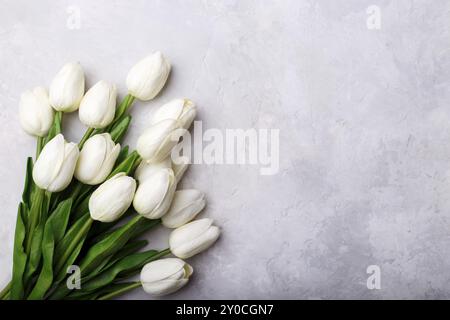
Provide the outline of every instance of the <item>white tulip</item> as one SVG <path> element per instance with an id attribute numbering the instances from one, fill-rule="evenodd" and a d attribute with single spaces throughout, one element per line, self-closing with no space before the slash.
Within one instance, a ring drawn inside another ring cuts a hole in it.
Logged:
<path id="1" fill-rule="evenodd" d="M 110 133 L 105 133 L 101 134 L 97 134 L 89 138 L 85 143 L 80 153 L 74 176 L 80 181 L 86 184 L 95 185 L 103 182 L 111 172 L 118 156 L 120 152 L 120 144 L 115 144 L 111 138 Z"/>
<path id="2" fill-rule="evenodd" d="M 196 106 L 191 100 L 187 99 L 176 99 L 167 103 L 158 109 L 153 116 L 151 124 L 155 124 L 161 121 L 168 119 L 178 120 L 180 122 L 180 126 L 185 129 L 189 129 L 196 115 Z"/>
<path id="3" fill-rule="evenodd" d="M 176 161 L 172 160 L 172 168 L 174 172 L 177 183 L 179 182 L 188 168 L 189 166 L 189 160 L 188 158 L 183 156 L 176 159 Z"/>
<path id="4" fill-rule="evenodd" d="M 157 219 L 163 216 L 169 208 L 175 192 L 176 186 L 175 178 L 172 169 L 161 169 L 151 175 L 138 186 L 133 202 L 133 206 L 136 211 L 143 216 L 149 219 Z"/>
<path id="5" fill-rule="evenodd" d="M 68 63 L 62 67 L 51 83 L 49 93 L 50 104 L 56 111 L 71 112 L 77 110 L 84 94 L 85 82 L 83 69 L 79 63 Z"/>
<path id="6" fill-rule="evenodd" d="M 154 296 L 163 296 L 174 292 L 178 290 L 188 283 L 189 278 L 193 272 L 193 268 L 188 264 L 182 260 L 177 258 L 167 258 L 154 261 L 147 264 L 141 269 L 140 280 L 144 291 Z"/>
<path id="7" fill-rule="evenodd" d="M 177 143 L 180 137 L 179 122 L 175 120 L 168 119 L 160 122 L 146 129 L 138 139 L 136 150 L 142 158 L 150 162 L 159 162 L 168 157 L 172 149 Z"/>
<path id="8" fill-rule="evenodd" d="M 49 103 L 48 91 L 42 87 L 37 87 L 32 90 L 25 91 L 21 96 L 19 108 L 19 117 L 22 128 L 30 135 L 42 137 L 47 134 L 53 122 L 54 115 L 54 111 Z"/>
<path id="9" fill-rule="evenodd" d="M 79 117 L 81 122 L 87 126 L 93 128 L 105 128 L 111 123 L 114 118 L 116 105 L 117 90 L 115 85 L 102 80 L 98 82 L 91 88 L 87 92 L 81 101 L 79 109 Z"/>
<path id="10" fill-rule="evenodd" d="M 111 222 L 116 220 L 122 216 L 129 207 L 133 200 L 133 198 L 136 188 L 136 183 L 134 179 L 126 175 L 122 172 L 107 180 L 96 189 L 92 194 L 89 201 L 89 207 L 91 218 L 103 222 Z"/>
<path id="11" fill-rule="evenodd" d="M 162 218 L 162 223 L 165 227 L 170 228 L 176 228 L 181 226 L 189 222 L 204 208 L 206 203 L 205 199 L 205 195 L 203 192 L 193 189 L 187 189 L 176 191 L 173 200 L 172 204 L 169 210 Z"/>
<path id="12" fill-rule="evenodd" d="M 160 162 L 156 162 L 156 163 L 145 161 L 145 160 L 140 163 L 136 170 L 134 175 L 135 179 L 142 183 L 143 182 L 150 176 L 161 169 L 167 168 L 171 168 L 171 161 L 169 157 L 166 158 L 166 159 Z"/>
<path id="13" fill-rule="evenodd" d="M 165 84 L 169 75 L 171 67 L 168 61 L 161 52 L 158 51 L 148 56 L 140 61 L 132 67 L 127 76 L 126 83 L 129 93 L 140 100 L 146 101 L 154 98 L 158 94 Z"/>
<path id="14" fill-rule="evenodd" d="M 79 154 L 78 146 L 74 143 L 67 143 L 62 134 L 58 134 L 53 139 L 48 142 L 42 150 L 33 168 L 33 179 L 37 186 L 45 190 L 52 192 L 58 192 L 66 188 L 72 180 L 76 164 Z"/>
<path id="15" fill-rule="evenodd" d="M 183 259 L 191 257 L 203 251 L 212 245 L 218 238 L 220 234 L 220 229 L 212 224 L 214 220 L 205 218 L 191 222 L 176 229 L 170 234 L 169 243 L 171 252 L 176 256 Z"/>

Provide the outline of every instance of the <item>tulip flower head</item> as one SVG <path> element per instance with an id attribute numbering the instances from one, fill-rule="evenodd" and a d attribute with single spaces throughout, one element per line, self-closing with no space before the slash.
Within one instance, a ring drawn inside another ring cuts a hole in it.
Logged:
<path id="1" fill-rule="evenodd" d="M 85 86 L 85 82 L 83 69 L 79 63 L 68 63 L 62 67 L 51 83 L 49 93 L 50 105 L 57 111 L 68 112 L 72 112 L 78 109 L 80 103 L 83 97 Z"/>
<path id="2" fill-rule="evenodd" d="M 111 138 L 110 133 L 106 133 L 102 134 L 97 134 L 89 138 L 85 143 L 79 157 L 75 172 L 75 177 L 80 181 L 86 184 L 95 185 L 103 182 L 111 172 L 118 156 L 120 152 L 120 144 L 115 144 Z"/>
<path id="3" fill-rule="evenodd" d="M 220 229 L 212 224 L 214 220 L 206 218 L 204 219 L 196 220 L 180 227 L 172 231 L 170 235 L 169 242 L 171 252 L 176 256 L 183 259 L 189 258 L 209 248 L 218 238 L 220 234 Z"/>
<path id="4" fill-rule="evenodd" d="M 169 208 L 175 192 L 176 187 L 176 183 L 173 171 L 170 169 L 165 168 L 159 170 L 148 177 L 147 179 L 140 183 L 136 192 L 133 202 L 133 206 L 136 211 L 143 216 L 149 219 L 157 219 L 163 216 Z"/>
<path id="5" fill-rule="evenodd" d="M 87 91 L 80 104 L 79 111 L 79 117 L 81 122 L 87 126 L 93 128 L 105 128 L 111 123 L 114 118 L 116 105 L 117 91 L 116 86 L 107 82 L 102 80 L 97 83 Z"/>
<path id="6" fill-rule="evenodd" d="M 137 144 L 137 151 L 141 157 L 149 162 L 153 162 L 154 163 L 162 161 L 168 157 L 173 147 L 177 144 L 180 137 L 180 123 L 176 120 L 168 119 L 157 123 L 146 129 L 138 139 Z"/>
<path id="7" fill-rule="evenodd" d="M 154 261 L 147 264 L 141 269 L 140 280 L 144 291 L 154 296 L 163 296 L 175 292 L 187 284 L 189 279 L 193 272 L 193 268 L 181 259 L 173 258 L 167 258 Z"/>
<path id="8" fill-rule="evenodd" d="M 21 96 L 19 108 L 19 117 L 22 128 L 30 135 L 41 137 L 45 136 L 48 132 L 53 122 L 54 115 L 54 111 L 50 104 L 47 90 L 42 87 L 37 87 L 32 90 L 25 91 Z"/>
<path id="9" fill-rule="evenodd" d="M 133 198 L 136 188 L 136 183 L 134 179 L 126 175 L 122 172 L 107 180 L 96 189 L 92 194 L 89 201 L 89 210 L 92 219 L 104 222 L 111 222 L 116 220 L 122 216 L 129 207 L 133 200 Z"/>
<path id="10" fill-rule="evenodd" d="M 199 212 L 204 208 L 206 203 L 205 199 L 205 195 L 203 192 L 193 189 L 187 189 L 183 190 L 176 191 L 173 199 L 172 204 L 169 210 L 162 218 L 162 223 L 165 227 L 170 228 L 176 228 L 181 226 L 189 222 L 196 217 Z"/>
<path id="11" fill-rule="evenodd" d="M 189 158 L 182 156 L 184 157 L 178 157 L 177 159 L 173 159 L 172 162 L 172 168 L 174 172 L 175 176 L 177 182 L 179 182 L 188 168 L 189 166 L 190 161 Z"/>
<path id="12" fill-rule="evenodd" d="M 160 91 L 164 87 L 169 75 L 171 67 L 168 61 L 161 52 L 158 51 L 146 57 L 133 66 L 129 72 L 126 81 L 127 88 L 130 94 L 140 100 L 145 101 L 153 99 Z"/>
<path id="13" fill-rule="evenodd" d="M 41 152 L 33 168 L 33 180 L 39 188 L 52 192 L 59 192 L 66 188 L 70 183 L 72 179 L 79 154 L 78 146 L 74 143 L 67 143 L 62 134 L 58 134 L 51 140 L 47 143 Z"/>
<path id="14" fill-rule="evenodd" d="M 171 161 L 169 157 L 167 157 L 167 158 L 159 162 L 153 163 L 154 162 L 145 161 L 141 161 L 134 174 L 135 179 L 142 183 L 146 180 L 153 174 L 161 169 L 170 169 L 171 167 Z"/>
<path id="15" fill-rule="evenodd" d="M 196 106 L 191 100 L 187 99 L 174 99 L 161 107 L 157 110 L 153 116 L 151 124 L 155 124 L 161 121 L 168 119 L 179 120 L 181 128 L 187 129 L 190 127 L 196 115 Z"/>

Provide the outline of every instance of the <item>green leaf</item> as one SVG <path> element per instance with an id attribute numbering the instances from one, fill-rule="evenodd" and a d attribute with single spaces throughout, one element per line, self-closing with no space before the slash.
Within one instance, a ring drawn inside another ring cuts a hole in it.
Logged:
<path id="1" fill-rule="evenodd" d="M 140 236 L 144 233 L 153 228 L 161 223 L 161 220 L 159 219 L 154 220 L 152 219 L 144 219 L 139 223 L 133 232 L 131 239 L 134 239 Z"/>
<path id="2" fill-rule="evenodd" d="M 30 225 L 27 242 L 25 249 L 28 255 L 28 259 L 24 275 L 24 283 L 27 285 L 26 290 L 31 289 L 29 281 L 38 269 L 40 265 L 42 255 L 41 252 L 41 247 L 44 229 L 48 213 L 49 197 L 49 193 L 47 193 L 43 190 L 40 189 L 34 194 L 31 207 L 29 214 Z"/>
<path id="3" fill-rule="evenodd" d="M 96 276 L 103 270 L 104 270 L 106 265 L 109 265 L 110 260 L 118 258 L 122 258 L 122 255 L 127 255 L 135 251 L 137 251 L 149 243 L 145 240 L 130 243 L 124 246 L 119 252 L 104 259 L 89 275 L 82 277 L 81 282 L 82 284 L 88 281 Z M 55 300 L 63 299 L 69 294 L 73 295 L 82 299 L 84 299 L 80 296 L 87 294 L 83 291 L 78 290 L 71 293 L 71 289 L 70 291 L 65 284 L 57 287 L 55 291 L 51 295 L 50 299 Z M 62 278 L 57 281 L 61 282 Z M 112 260 L 115 262 L 118 260 Z M 65 276 L 63 273 L 63 279 Z"/>
<path id="4" fill-rule="evenodd" d="M 47 291 L 51 286 L 53 279 L 53 259 L 54 241 L 53 226 L 52 221 L 48 221 L 45 226 L 43 239 L 42 244 L 42 249 L 43 263 L 42 268 L 36 283 L 33 289 L 28 297 L 29 300 L 38 300 L 42 299 Z"/>
<path id="5" fill-rule="evenodd" d="M 85 283 L 100 274 L 100 272 L 105 270 L 121 259 L 129 255 L 138 251 L 147 245 L 149 241 L 143 240 L 131 242 L 125 245 L 120 251 L 104 260 L 99 266 L 88 275 L 81 279 L 81 283 Z M 54 295 L 56 298 L 61 299 L 72 291 L 66 287 L 68 286 L 61 286 Z M 76 294 L 77 290 L 72 294 Z M 84 293 L 78 295 L 82 295 L 86 293 Z"/>
<path id="6" fill-rule="evenodd" d="M 72 199 L 70 198 L 60 203 L 49 219 L 53 225 L 53 233 L 55 242 L 59 242 L 63 237 L 67 228 L 68 223 L 72 205 Z"/>
<path id="7" fill-rule="evenodd" d="M 26 231 L 25 230 L 25 225 L 23 219 L 26 214 L 26 207 L 24 203 L 20 203 L 19 206 L 17 217 L 14 243 L 13 262 L 12 280 L 11 287 L 10 299 L 13 300 L 22 299 L 24 295 L 24 289 L 23 274 L 25 270 L 27 258 L 24 247 L 24 243 Z"/>
<path id="8" fill-rule="evenodd" d="M 61 240 L 56 247 L 55 252 L 54 261 L 54 270 L 56 275 L 65 274 L 66 270 L 64 267 L 71 264 L 67 264 L 71 257 L 73 258 L 72 254 L 77 251 L 79 243 L 83 243 L 87 235 L 93 221 L 89 214 L 85 214 L 72 225 L 68 231 Z M 75 257 L 75 259 L 78 255 L 78 252 Z"/>
<path id="9" fill-rule="evenodd" d="M 134 253 L 135 253 L 147 245 L 148 245 L 148 240 L 141 240 L 127 243 L 124 247 L 115 254 L 110 256 L 103 261 L 97 268 L 88 275 L 82 278 L 80 282 L 84 283 L 88 281 L 110 267 L 115 263 L 125 257 Z"/>
<path id="10" fill-rule="evenodd" d="M 113 298 L 117 297 L 137 288 L 141 288 L 141 283 L 139 282 L 126 282 L 124 283 L 119 283 L 109 286 L 103 290 L 99 291 L 100 294 L 95 297 L 96 300 L 109 300 Z"/>
<path id="11" fill-rule="evenodd" d="M 121 102 L 117 109 L 115 113 L 115 120 L 113 121 L 113 125 L 118 122 L 126 112 L 133 102 L 134 102 L 135 98 L 131 94 L 127 94 Z"/>
<path id="12" fill-rule="evenodd" d="M 121 272 L 119 276 L 115 279 L 116 283 L 118 281 L 123 281 L 139 273 L 144 265 L 149 262 L 159 259 L 171 253 L 170 249 L 168 247 L 167 249 L 160 251 L 148 261 L 144 263 L 141 267 L 133 269 L 131 269 Z"/>
<path id="13" fill-rule="evenodd" d="M 78 218 L 82 215 L 89 211 L 88 206 L 90 197 L 94 190 L 94 186 L 87 185 L 83 185 L 78 196 L 74 201 L 74 205 L 73 216 L 76 220 Z"/>
<path id="14" fill-rule="evenodd" d="M 78 243 L 73 251 L 62 268 L 62 269 L 56 277 L 54 284 L 56 288 L 47 299 L 54 300 L 59 300 L 68 294 L 69 290 L 66 284 L 59 284 L 67 277 L 67 271 L 68 267 L 72 265 L 75 261 L 80 253 L 83 246 L 86 234 L 83 239 Z"/>
<path id="15" fill-rule="evenodd" d="M 114 222 L 108 224 L 104 223 L 95 224 L 95 228 L 92 228 L 92 232 L 89 236 L 93 238 L 91 241 L 93 243 L 99 242 L 108 236 L 117 229 L 111 229 L 116 225 L 121 222 L 122 218 Z M 141 219 L 137 224 L 135 229 L 134 229 L 130 239 L 134 239 L 138 237 L 145 232 L 158 225 L 162 221 L 159 219 L 154 220 L 148 219 Z M 135 212 L 131 210 L 125 214 L 128 216 L 135 213 Z"/>
<path id="16" fill-rule="evenodd" d="M 148 241 L 146 240 L 139 240 L 137 241 L 133 241 L 128 243 L 112 257 L 104 267 L 99 271 L 103 271 L 109 268 L 114 264 L 125 257 L 137 252 L 138 251 L 148 245 Z"/>
<path id="17" fill-rule="evenodd" d="M 159 252 L 156 250 L 150 250 L 145 252 L 133 254 L 125 257 L 116 263 L 110 268 L 102 273 L 98 276 L 91 280 L 83 283 L 81 290 L 75 291 L 68 296 L 71 298 L 84 296 L 88 293 L 92 293 L 100 289 L 106 288 L 110 284 L 123 272 L 133 272 L 141 270 L 144 265 L 149 262 L 155 259 Z"/>
<path id="18" fill-rule="evenodd" d="M 30 157 L 27 158 L 26 170 L 26 174 L 24 187 L 22 195 L 22 199 L 23 203 L 28 207 L 26 208 L 30 208 L 31 195 L 33 187 L 32 171 L 33 167 L 33 159 Z"/>
<path id="19" fill-rule="evenodd" d="M 101 300 L 109 299 L 118 296 L 127 292 L 133 289 L 141 286 L 139 282 L 126 282 L 124 283 L 114 283 L 106 287 L 90 292 L 85 292 L 85 291 L 74 293 L 74 294 L 64 298 L 64 299 L 69 300 L 96 300 L 102 297 L 105 298 Z"/>
<path id="20" fill-rule="evenodd" d="M 28 299 L 42 299 L 52 284 L 53 280 L 53 258 L 55 242 L 59 242 L 63 238 L 68 222 L 70 214 L 72 202 L 72 199 L 67 199 L 59 204 L 55 211 L 53 212 L 45 225 L 42 243 L 42 247 L 43 265 L 39 276 L 37 282 Z"/>
<path id="21" fill-rule="evenodd" d="M 130 124 L 132 117 L 129 115 L 125 116 L 120 121 L 116 123 L 110 132 L 112 140 L 117 143 L 118 141 L 119 143 L 126 133 Z"/>
<path id="22" fill-rule="evenodd" d="M 109 256 L 114 254 L 122 248 L 128 241 L 131 237 L 137 225 L 141 220 L 146 219 L 141 216 L 137 215 L 127 223 L 117 229 L 102 240 L 91 247 L 83 258 L 80 263 L 80 267 L 82 275 L 86 275 L 97 267 L 103 260 Z"/>
<path id="23" fill-rule="evenodd" d="M 87 292 L 81 291 L 83 292 L 79 293 L 76 292 L 72 295 L 67 296 L 62 299 L 66 300 L 94 300 L 102 294 L 100 291 L 92 292 Z"/>
<path id="24" fill-rule="evenodd" d="M 87 235 L 84 235 L 84 236 L 76 245 L 74 249 L 64 264 L 61 271 L 56 275 L 56 279 L 55 281 L 56 283 L 60 283 L 66 276 L 68 267 L 72 265 L 78 257 L 80 253 Z"/>
<path id="25" fill-rule="evenodd" d="M 85 291 L 92 291 L 98 288 L 104 287 L 114 281 L 116 277 L 120 275 L 121 272 L 128 272 L 132 271 L 139 270 L 147 263 L 151 261 L 153 257 L 157 255 L 158 251 L 154 250 L 150 250 L 144 252 L 132 254 L 123 258 L 98 276 L 84 284 L 82 289 Z"/>
<path id="26" fill-rule="evenodd" d="M 116 164 L 120 164 L 121 162 L 125 160 L 128 155 L 129 151 L 129 146 L 124 146 L 121 150 L 116 160 Z"/>
<path id="27" fill-rule="evenodd" d="M 127 175 L 131 175 L 132 174 L 135 167 L 135 165 L 140 158 L 140 157 L 136 151 L 133 151 L 132 153 L 128 155 L 126 159 L 119 164 L 110 174 L 107 179 L 111 178 L 112 177 L 121 172 L 123 172 Z"/>
<path id="28" fill-rule="evenodd" d="M 28 261 L 25 272 L 24 276 L 24 280 L 27 284 L 28 282 L 37 270 L 40 264 L 42 255 L 41 248 L 42 241 L 44 228 L 45 224 L 45 221 L 41 220 L 37 227 L 36 227 L 32 233 L 32 243 Z"/>
<path id="29" fill-rule="evenodd" d="M 136 212 L 134 210 L 130 208 L 118 219 L 112 222 L 108 222 L 104 223 L 96 222 L 91 229 L 89 234 L 88 237 L 90 243 L 96 243 L 102 240 L 114 231 L 113 228 L 119 224 L 123 221 L 124 221 Z"/>

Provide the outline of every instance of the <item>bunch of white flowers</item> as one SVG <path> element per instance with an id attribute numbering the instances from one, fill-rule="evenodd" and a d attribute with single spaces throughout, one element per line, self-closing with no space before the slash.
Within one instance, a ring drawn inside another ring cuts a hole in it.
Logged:
<path id="1" fill-rule="evenodd" d="M 36 160 L 28 159 L 25 187 L 17 218 L 12 277 L 10 284 L 0 293 L 1 299 L 110 299 L 142 285 L 146 292 L 156 296 L 172 293 L 185 285 L 194 270 L 184 260 L 208 248 L 219 238 L 220 230 L 208 219 L 193 220 L 205 206 L 205 194 L 194 189 L 177 190 L 177 185 L 187 168 L 187 162 L 174 163 L 169 156 L 181 137 L 180 130 L 188 130 L 196 115 L 196 106 L 190 99 L 175 99 L 158 109 L 149 126 L 137 140 L 137 150 L 130 152 L 128 146 L 122 148 L 120 143 L 132 120 L 128 112 L 135 99 L 146 101 L 153 99 L 163 88 L 169 76 L 171 65 L 161 52 L 154 52 L 132 67 L 126 79 L 128 94 L 116 108 L 117 90 L 115 84 L 100 80 L 85 93 L 85 77 L 80 63 L 67 63 L 55 76 L 48 91 L 40 86 L 23 94 L 20 103 L 20 123 L 26 132 L 37 137 Z M 79 144 L 65 141 L 62 131 L 62 114 L 79 110 L 79 120 L 88 127 Z M 174 229 L 170 235 L 168 249 L 139 251 L 148 244 L 146 240 L 135 239 L 158 224 Z M 66 269 L 72 265 L 79 265 L 81 274 L 81 290 L 72 290 L 65 284 Z M 139 282 L 123 282 L 124 278 L 130 277 L 140 270 L 141 274 Z M 178 258 L 160 259 L 171 253 Z"/>

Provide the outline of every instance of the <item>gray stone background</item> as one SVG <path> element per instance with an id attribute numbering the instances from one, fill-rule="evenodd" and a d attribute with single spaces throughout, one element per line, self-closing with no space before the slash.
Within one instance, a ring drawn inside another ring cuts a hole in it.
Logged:
<path id="1" fill-rule="evenodd" d="M 34 153 L 34 140 L 22 132 L 18 120 L 18 100 L 22 91 L 37 85 L 47 85 L 60 67 L 67 61 L 79 60 L 85 69 L 89 86 L 101 79 L 115 81 L 123 97 L 126 92 L 124 82 L 128 69 L 139 59 L 154 50 L 162 50 L 173 64 L 173 74 L 167 87 L 159 97 L 150 103 L 137 103 L 133 110 L 134 121 L 126 142 L 133 146 L 155 108 L 174 97 L 187 96 L 197 102 L 204 128 L 269 128 L 280 129 L 280 172 L 272 176 L 261 176 L 256 165 L 194 165 L 186 175 L 181 187 L 194 187 L 207 192 L 208 206 L 201 217 L 212 217 L 223 230 L 222 238 L 212 249 L 189 260 L 196 271 L 189 286 L 168 298 L 277 298 L 300 299 L 361 298 L 367 299 L 416 298 L 450 298 L 450 80 L 450 1 L 429 0 L 215 1 L 89 1 L 47 1 L 1 0 L 0 5 L 0 110 L 2 147 L 0 151 L 0 285 L 6 283 L 10 275 L 15 217 L 23 182 L 25 157 Z M 84 130 L 74 113 L 64 122 L 66 138 L 77 141 Z M 368 290 L 366 267 L 377 264 L 381 270 L 381 290 Z M 381 29 L 375 30 L 367 28 L 367 8 L 372 5 L 379 6 L 381 15 Z M 167 241 L 167 231 L 160 229 L 149 236 L 154 247 L 163 248 Z M 71 29 L 70 17 L 73 7 L 80 12 L 80 29 Z M 136 290 L 125 298 L 148 299 L 142 290 Z"/>

